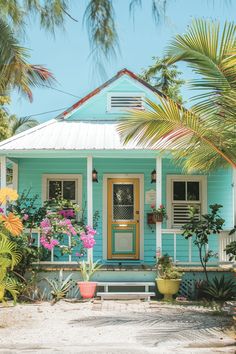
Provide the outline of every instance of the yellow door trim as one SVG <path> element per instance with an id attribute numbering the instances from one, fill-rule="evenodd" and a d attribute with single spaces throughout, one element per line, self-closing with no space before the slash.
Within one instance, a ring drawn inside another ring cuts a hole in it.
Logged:
<path id="1" fill-rule="evenodd" d="M 130 177 L 128 178 L 108 178 L 107 181 L 107 253 L 108 259 L 133 259 L 137 260 L 140 259 L 140 182 L 139 178 L 134 178 Z M 134 185 L 134 220 L 130 220 L 118 221 L 112 220 L 112 210 L 113 192 L 112 194 L 113 188 L 113 184 L 118 184 L 118 183 L 122 184 L 129 183 Z M 116 229 L 125 230 L 126 225 L 127 228 L 133 226 L 134 224 L 135 230 L 135 254 L 113 254 L 112 249 L 112 226 L 116 226 Z"/>

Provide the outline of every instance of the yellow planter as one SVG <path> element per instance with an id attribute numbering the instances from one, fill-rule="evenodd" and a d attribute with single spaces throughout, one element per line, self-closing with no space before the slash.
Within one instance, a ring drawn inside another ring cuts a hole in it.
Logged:
<path id="1" fill-rule="evenodd" d="M 5 291 L 5 287 L 1 287 L 0 285 L 0 302 L 2 302 L 4 297 Z"/>
<path id="2" fill-rule="evenodd" d="M 156 279 L 157 286 L 160 293 L 164 295 L 164 300 L 172 300 L 172 296 L 178 292 L 180 287 L 181 279 L 164 279 L 158 278 L 160 279 Z"/>

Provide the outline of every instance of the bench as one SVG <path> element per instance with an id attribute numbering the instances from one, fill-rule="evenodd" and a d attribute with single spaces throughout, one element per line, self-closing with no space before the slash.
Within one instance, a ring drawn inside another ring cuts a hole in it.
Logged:
<path id="1" fill-rule="evenodd" d="M 145 299 L 150 302 L 150 298 L 155 296 L 155 292 L 150 292 L 149 289 L 150 286 L 154 287 L 156 283 L 152 282 L 99 282 L 98 281 L 97 286 L 105 288 L 103 292 L 97 292 L 97 296 L 102 298 L 101 299 L 101 300 L 106 299 Z M 112 287 L 144 287 L 144 291 L 135 291 L 131 292 L 131 291 L 127 292 L 127 291 L 122 292 L 118 291 L 109 292 L 109 288 L 111 288 Z"/>

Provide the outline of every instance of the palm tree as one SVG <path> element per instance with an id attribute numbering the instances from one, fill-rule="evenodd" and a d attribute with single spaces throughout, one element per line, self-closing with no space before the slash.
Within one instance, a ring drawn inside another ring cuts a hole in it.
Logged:
<path id="1" fill-rule="evenodd" d="M 31 128 L 34 127 L 40 123 L 37 120 L 33 119 L 30 117 L 24 117 L 18 118 L 18 117 L 14 115 L 10 115 L 12 116 L 9 116 L 9 125 L 8 129 L 9 133 L 9 136 L 12 136 L 19 133 Z"/>
<path id="2" fill-rule="evenodd" d="M 54 79 L 52 74 L 45 68 L 41 66 L 37 65 L 32 65 L 27 62 L 28 54 L 27 50 L 25 48 L 21 47 L 14 33 L 8 25 L 0 18 L 0 96 L 5 96 L 12 89 L 17 89 L 28 96 L 29 99 L 32 100 L 32 92 L 30 88 L 40 86 L 45 83 L 50 84 L 52 83 Z"/>
<path id="3" fill-rule="evenodd" d="M 140 77 L 144 80 L 163 93 L 175 101 L 179 103 L 184 103 L 180 91 L 180 87 L 186 82 L 180 79 L 180 75 L 183 73 L 178 70 L 177 65 L 169 63 L 168 58 L 164 58 L 154 57 L 153 60 L 155 60 L 153 64 L 143 71 Z"/>
<path id="4" fill-rule="evenodd" d="M 192 88 L 204 91 L 194 97 L 195 102 L 191 109 L 187 109 L 168 98 L 159 98 L 159 104 L 147 100 L 147 110 L 143 112 L 137 111 L 130 112 L 125 120 L 120 123 L 118 129 L 125 143 L 131 140 L 142 146 L 161 149 L 172 149 L 173 157 L 188 171 L 208 171 L 220 167 L 231 166 L 236 169 L 236 123 L 235 119 L 236 113 L 236 24 L 226 22 L 222 30 L 217 22 L 199 19 L 193 21 L 186 34 L 176 36 L 167 50 L 170 65 L 179 61 L 187 62 L 189 67 L 197 74 L 197 78 L 191 82 Z"/>
<path id="5" fill-rule="evenodd" d="M 76 18 L 77 14 L 72 7 L 72 1 L 68 0 L 13 0 L 0 0 L 0 16 L 6 23 L 15 25 L 18 31 L 24 29 L 29 20 L 36 17 L 39 21 L 41 28 L 54 33 L 57 28 L 63 28 L 68 19 L 78 22 Z M 117 25 L 115 19 L 116 9 L 114 0 L 86 0 L 86 8 L 83 14 L 79 13 L 79 17 L 83 17 L 83 21 L 87 28 L 91 49 L 91 53 L 99 58 L 103 57 L 108 58 L 119 50 L 119 40 L 117 30 Z M 149 5 L 154 21 L 157 23 L 165 17 L 167 5 L 172 2 L 169 0 L 145 0 Z M 134 18 L 137 7 L 141 8 L 144 0 L 127 0 L 127 9 Z M 230 1 L 221 0 L 222 5 L 229 5 Z M 214 4 L 214 0 L 208 1 Z M 78 0 L 73 3 L 80 3 Z M 117 1 L 117 6 L 119 6 L 119 1 Z"/>

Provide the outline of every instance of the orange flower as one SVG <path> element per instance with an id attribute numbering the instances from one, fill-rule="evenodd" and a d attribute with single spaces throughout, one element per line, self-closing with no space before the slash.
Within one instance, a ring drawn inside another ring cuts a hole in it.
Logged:
<path id="1" fill-rule="evenodd" d="M 1 221 L 3 221 L 4 227 L 14 236 L 18 236 L 22 233 L 23 229 L 23 226 L 21 220 L 11 212 L 10 212 L 8 216 L 6 215 L 1 215 Z"/>
<path id="2" fill-rule="evenodd" d="M 5 188 L 0 189 L 0 203 L 2 204 L 6 204 L 7 201 L 13 201 L 17 200 L 18 196 L 17 192 L 14 190 L 10 188 L 7 187 Z"/>

